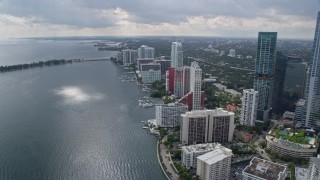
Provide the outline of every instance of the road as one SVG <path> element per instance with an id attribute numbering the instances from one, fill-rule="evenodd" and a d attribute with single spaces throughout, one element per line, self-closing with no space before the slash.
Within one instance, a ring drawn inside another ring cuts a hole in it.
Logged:
<path id="1" fill-rule="evenodd" d="M 167 137 L 166 135 L 162 140 L 162 143 L 161 142 L 160 145 L 160 156 L 162 157 L 164 168 L 167 173 L 168 176 L 173 180 L 179 180 L 179 176 L 174 170 L 172 167 L 173 166 L 173 163 L 169 157 L 170 155 L 169 156 L 169 151 L 165 145 L 163 143 L 164 142 L 166 141 Z M 171 165 L 172 163 L 172 166 Z"/>

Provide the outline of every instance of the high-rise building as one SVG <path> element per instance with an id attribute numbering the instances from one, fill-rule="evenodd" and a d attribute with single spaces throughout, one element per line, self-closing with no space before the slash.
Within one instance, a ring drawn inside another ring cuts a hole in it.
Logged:
<path id="1" fill-rule="evenodd" d="M 190 84 L 191 78 L 190 73 L 191 75 L 190 67 L 188 66 L 184 66 L 183 69 L 183 95 L 185 95 L 190 92 Z"/>
<path id="2" fill-rule="evenodd" d="M 151 84 L 156 81 L 160 81 L 161 79 L 161 65 L 159 64 L 153 63 L 149 63 L 151 64 L 142 64 L 141 67 L 141 74 L 142 82 L 146 84 Z"/>
<path id="3" fill-rule="evenodd" d="M 220 108 L 213 110 L 197 110 L 185 113 L 181 115 L 182 119 L 180 125 L 180 138 L 183 145 L 218 142 L 223 143 L 227 142 L 232 141 L 234 128 L 234 113 L 226 111 Z"/>
<path id="4" fill-rule="evenodd" d="M 176 127 L 180 125 L 181 115 L 182 114 L 188 111 L 188 106 L 183 104 L 169 103 L 170 104 L 162 105 L 158 105 L 155 107 L 156 111 L 156 123 L 158 126 L 165 127 Z"/>
<path id="5" fill-rule="evenodd" d="M 307 77 L 306 92 L 305 96 L 306 100 L 305 106 L 303 114 L 303 120 L 302 125 L 306 127 L 319 127 L 320 125 L 320 12 L 318 12 L 318 14 L 315 33 L 313 45 L 313 55 Z"/>
<path id="6" fill-rule="evenodd" d="M 145 58 L 154 58 L 155 50 L 153 47 L 149 47 L 145 45 L 143 45 L 139 48 L 138 49 L 138 58 L 144 59 Z"/>
<path id="7" fill-rule="evenodd" d="M 168 91 L 172 92 L 175 96 L 179 98 L 190 92 L 190 67 L 186 66 L 185 66 L 181 68 L 169 68 L 167 76 L 168 81 L 167 86 L 168 84 Z"/>
<path id="8" fill-rule="evenodd" d="M 285 55 L 281 52 L 277 51 L 276 54 L 275 70 L 274 77 L 273 93 L 271 94 L 273 95 L 272 102 L 272 110 L 277 113 L 283 112 L 285 110 L 283 107 L 283 103 L 282 101 L 284 89 L 284 85 L 286 72 L 287 56 Z"/>
<path id="9" fill-rule="evenodd" d="M 250 161 L 250 164 L 244 169 L 242 173 L 243 177 L 243 180 L 284 180 L 287 176 L 286 172 L 287 168 L 286 166 L 262 159 L 255 157 Z"/>
<path id="10" fill-rule="evenodd" d="M 140 59 L 142 58 L 138 58 L 137 61 L 137 70 L 141 71 L 139 70 L 141 70 L 141 65 L 143 64 L 147 64 L 155 62 L 154 61 L 154 59 L 152 58 L 146 58 Z"/>
<path id="11" fill-rule="evenodd" d="M 228 56 L 231 57 L 236 57 L 236 53 L 235 49 L 230 49 L 229 52 Z"/>
<path id="12" fill-rule="evenodd" d="M 222 146 L 218 146 L 220 147 L 215 147 L 215 149 L 207 153 L 197 157 L 197 175 L 199 176 L 201 180 L 228 180 L 231 173 L 231 159 L 233 155 L 231 149 L 226 148 Z"/>
<path id="13" fill-rule="evenodd" d="M 304 96 L 305 85 L 306 79 L 306 75 L 307 67 L 306 63 L 303 63 L 301 57 L 296 57 L 288 56 L 287 62 L 285 79 L 284 88 L 284 92 L 290 95 L 291 96 L 296 96 L 299 98 L 303 98 Z"/>
<path id="14" fill-rule="evenodd" d="M 124 66 L 128 66 L 132 64 L 136 63 L 137 59 L 137 50 L 127 49 L 123 50 L 122 51 L 122 58 L 123 64 Z"/>
<path id="15" fill-rule="evenodd" d="M 202 71 L 199 66 L 197 62 L 193 62 L 191 63 L 190 74 L 190 91 L 193 92 L 193 110 L 200 110 L 201 108 L 201 93 L 202 75 Z"/>
<path id="16" fill-rule="evenodd" d="M 220 147 L 220 144 L 218 143 L 207 143 L 205 144 L 199 144 L 186 146 L 182 146 L 181 151 L 182 151 L 181 156 L 181 160 L 182 164 L 188 168 L 192 168 L 196 169 L 197 167 L 197 157 L 201 155 L 205 154 L 215 149 L 216 148 Z"/>
<path id="17" fill-rule="evenodd" d="M 163 78 L 165 78 L 166 72 L 167 71 L 168 71 L 171 65 L 171 61 L 169 60 L 161 59 L 157 59 L 153 61 L 156 63 L 162 64 L 161 65 L 161 74 Z"/>
<path id="18" fill-rule="evenodd" d="M 254 126 L 256 118 L 259 93 L 253 89 L 245 89 L 244 91 L 243 89 L 242 106 L 240 120 L 240 124 L 244 125 L 253 126 Z"/>
<path id="19" fill-rule="evenodd" d="M 175 68 L 179 68 L 183 67 L 183 54 L 182 43 L 180 42 L 172 42 L 171 51 L 171 67 Z"/>
<path id="20" fill-rule="evenodd" d="M 318 157 L 311 157 L 310 160 L 309 167 L 309 171 L 307 179 L 310 180 L 319 180 L 320 178 L 320 158 L 318 154 Z"/>
<path id="21" fill-rule="evenodd" d="M 257 113 L 257 117 L 256 121 L 261 122 L 268 120 L 269 112 L 271 107 L 272 99 L 272 94 L 274 82 L 274 78 L 276 49 L 277 33 L 275 32 L 259 32 L 257 53 L 256 62 L 255 74 L 254 83 L 254 90 L 258 91 L 259 95 Z"/>
<path id="22" fill-rule="evenodd" d="M 295 112 L 295 116 L 294 120 L 296 121 L 298 126 L 301 126 L 304 121 L 302 121 L 303 119 L 303 115 L 302 115 L 304 111 L 305 103 L 305 99 L 300 99 L 296 104 Z"/>
<path id="23" fill-rule="evenodd" d="M 183 80 L 184 74 L 184 69 L 182 68 L 175 68 L 174 71 L 174 85 L 173 94 L 177 97 L 183 97 L 184 93 L 184 84 L 183 82 L 184 78 Z"/>

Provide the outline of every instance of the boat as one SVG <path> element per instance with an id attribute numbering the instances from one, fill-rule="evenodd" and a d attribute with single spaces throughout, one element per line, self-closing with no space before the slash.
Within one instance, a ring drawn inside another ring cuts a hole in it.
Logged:
<path id="1" fill-rule="evenodd" d="M 150 127 L 144 126 L 143 129 L 148 129 Z"/>

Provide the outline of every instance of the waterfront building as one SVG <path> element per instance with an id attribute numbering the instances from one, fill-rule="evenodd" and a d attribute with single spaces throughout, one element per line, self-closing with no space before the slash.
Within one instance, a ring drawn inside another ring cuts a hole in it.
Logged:
<path id="1" fill-rule="evenodd" d="M 181 150 L 182 150 L 181 156 L 181 160 L 182 164 L 188 168 L 188 169 L 192 168 L 196 169 L 197 167 L 197 157 L 201 155 L 205 154 L 215 149 L 220 147 L 220 144 L 218 143 L 207 143 L 205 144 L 199 144 L 186 146 L 182 146 Z"/>
<path id="2" fill-rule="evenodd" d="M 141 70 L 141 65 L 143 64 L 147 64 L 155 62 L 154 61 L 154 59 L 152 58 L 146 58 L 140 59 L 142 58 L 138 58 L 137 61 L 137 70 L 141 71 L 139 70 Z"/>
<path id="3" fill-rule="evenodd" d="M 255 157 L 250 161 L 250 164 L 242 171 L 243 179 L 244 180 L 284 180 L 287 176 L 286 172 L 287 168 L 286 166 L 262 159 Z"/>
<path id="4" fill-rule="evenodd" d="M 254 126 L 256 118 L 259 93 L 253 89 L 245 89 L 244 91 L 243 89 L 242 106 L 240 120 L 240 124 L 244 125 L 253 126 Z"/>
<path id="5" fill-rule="evenodd" d="M 123 58 L 122 52 L 118 52 L 116 58 L 117 62 L 119 62 L 123 63 L 122 57 Z"/>
<path id="6" fill-rule="evenodd" d="M 230 176 L 231 170 L 231 159 L 233 155 L 231 150 L 220 145 L 213 148 L 215 149 L 207 153 L 197 157 L 197 169 L 196 171 L 201 180 L 228 180 Z"/>
<path id="7" fill-rule="evenodd" d="M 147 58 L 154 58 L 155 50 L 153 47 L 149 47 L 145 45 L 143 45 L 139 48 L 138 49 L 138 58 L 144 59 Z"/>
<path id="8" fill-rule="evenodd" d="M 183 104 L 173 103 L 168 103 L 170 104 L 158 105 L 155 107 L 156 111 L 156 124 L 161 127 L 176 127 L 180 125 L 181 114 L 182 114 L 188 111 L 188 106 Z"/>
<path id="9" fill-rule="evenodd" d="M 285 55 L 281 52 L 277 51 L 276 54 L 275 70 L 274 77 L 273 93 L 271 94 L 273 95 L 272 100 L 272 110 L 277 113 L 282 112 L 283 112 L 283 99 L 284 85 L 286 72 L 287 56 Z"/>
<path id="10" fill-rule="evenodd" d="M 169 60 L 161 59 L 157 59 L 153 61 L 156 63 L 159 63 L 161 66 L 161 75 L 164 79 L 166 75 L 166 71 L 168 71 L 171 65 L 171 61 Z"/>
<path id="11" fill-rule="evenodd" d="M 124 66 L 128 66 L 132 64 L 136 63 L 137 59 L 137 50 L 127 49 L 123 50 L 122 51 L 122 58 L 123 64 Z"/>
<path id="12" fill-rule="evenodd" d="M 291 96 L 296 96 L 303 99 L 304 95 L 306 78 L 307 64 L 302 62 L 302 58 L 300 57 L 296 57 L 288 56 L 287 58 L 287 62 L 285 79 L 284 88 L 284 92 L 290 95 Z"/>
<path id="13" fill-rule="evenodd" d="M 307 78 L 306 91 L 305 97 L 306 101 L 304 109 L 302 114 L 303 118 L 301 124 L 306 127 L 309 127 L 316 128 L 320 126 L 320 12 L 318 12 L 318 14 L 316 26 L 314 39 L 313 46 L 313 56 L 311 60 L 310 68 L 308 72 Z"/>
<path id="14" fill-rule="evenodd" d="M 196 110 L 182 114 L 181 117 L 182 117 L 180 125 L 180 138 L 183 145 L 187 145 L 203 143 L 210 143 L 217 142 L 224 143 L 232 141 L 234 128 L 234 113 L 226 111 L 221 108 L 219 108 L 212 110 Z"/>
<path id="15" fill-rule="evenodd" d="M 183 52 L 182 43 L 180 42 L 172 42 L 171 51 L 171 67 L 176 68 L 182 68 L 183 66 Z"/>
<path id="16" fill-rule="evenodd" d="M 193 106 L 192 110 L 200 110 L 201 108 L 201 93 L 202 75 L 202 71 L 199 66 L 197 62 L 195 62 L 195 61 L 191 63 L 190 74 L 190 90 L 193 94 Z"/>
<path id="17" fill-rule="evenodd" d="M 261 122 L 268 120 L 269 112 L 271 107 L 272 99 L 272 94 L 274 82 L 274 78 L 276 49 L 277 33 L 275 32 L 259 32 L 258 39 L 258 44 L 256 62 L 255 74 L 254 83 L 254 90 L 259 92 L 258 104 L 257 111 L 257 117 L 256 121 Z"/>
<path id="18" fill-rule="evenodd" d="M 161 68 L 160 64 L 155 63 L 151 63 L 149 64 L 142 64 L 141 67 L 141 74 L 142 82 L 146 84 L 151 84 L 156 81 L 160 81 L 161 79 Z"/>
<path id="19" fill-rule="evenodd" d="M 320 159 L 319 155 L 316 157 L 312 157 L 310 158 L 309 167 L 309 171 L 307 179 L 310 180 L 320 180 Z"/>
<path id="20" fill-rule="evenodd" d="M 235 49 L 230 49 L 229 52 L 228 56 L 231 57 L 236 57 L 236 53 Z"/>
<path id="21" fill-rule="evenodd" d="M 190 92 L 190 67 L 186 66 L 185 66 L 181 68 L 174 68 L 170 67 L 168 71 L 167 76 L 166 78 L 168 82 L 166 83 L 167 85 L 166 89 L 168 89 L 168 91 L 173 93 L 177 98 L 181 98 L 182 97 L 186 94 Z"/>

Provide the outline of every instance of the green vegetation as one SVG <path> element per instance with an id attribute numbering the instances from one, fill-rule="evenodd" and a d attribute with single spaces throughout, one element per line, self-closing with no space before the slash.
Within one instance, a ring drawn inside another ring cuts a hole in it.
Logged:
<path id="1" fill-rule="evenodd" d="M 237 125 L 237 129 L 239 130 L 243 130 L 251 134 L 257 133 L 258 134 L 262 134 L 262 131 L 267 131 L 270 125 L 270 122 L 269 121 L 262 123 L 258 123 L 254 126 L 240 125 L 241 124 Z"/>
<path id="2" fill-rule="evenodd" d="M 166 88 L 164 84 L 160 81 L 155 81 L 157 82 L 152 83 L 152 87 L 156 90 L 150 94 L 150 97 L 157 98 L 162 98 L 164 96 L 170 95 L 169 94 L 166 90 Z"/>
<path id="3" fill-rule="evenodd" d="M 167 136 L 167 140 L 164 142 L 165 144 L 168 148 L 169 149 L 173 148 L 172 147 L 172 144 L 175 142 L 179 142 L 180 140 L 180 134 L 178 133 L 172 133 Z"/>
<path id="4" fill-rule="evenodd" d="M 189 170 L 181 163 L 175 162 L 174 164 L 177 170 L 178 170 L 179 178 L 182 180 L 198 180 L 200 179 L 199 176 L 195 176 L 190 174 Z"/>
<path id="5" fill-rule="evenodd" d="M 164 96 L 163 99 L 164 104 L 167 104 L 175 102 L 175 99 L 171 99 L 170 96 Z"/>
<path id="6" fill-rule="evenodd" d="M 205 92 L 206 96 L 205 107 L 209 109 L 214 109 L 218 107 L 225 108 L 229 104 L 233 105 L 237 105 L 241 103 L 240 97 L 233 97 L 227 93 L 223 92 L 219 92 L 217 88 L 211 83 L 207 82 L 204 82 L 202 86 L 202 90 Z"/>
<path id="7" fill-rule="evenodd" d="M 62 59 L 60 60 L 53 60 L 43 61 L 35 62 L 28 64 L 21 64 L 6 66 L 0 66 L 0 72 L 8 72 L 12 71 L 21 70 L 38 67 L 50 66 L 57 65 L 72 64 L 74 62 L 81 62 L 84 60 L 76 59 L 69 60 Z"/>
<path id="8" fill-rule="evenodd" d="M 291 180 L 295 180 L 296 179 L 295 174 L 295 165 L 294 164 L 290 162 L 289 164 L 288 162 L 288 168 L 290 172 L 291 176 L 290 178 Z"/>
<path id="9" fill-rule="evenodd" d="M 277 138 L 281 138 L 281 139 L 290 141 L 296 143 L 304 144 L 308 144 L 308 142 L 305 135 L 305 130 L 297 130 L 293 128 L 285 129 L 279 126 L 275 128 L 273 128 L 273 133 L 271 133 L 277 137 Z"/>

